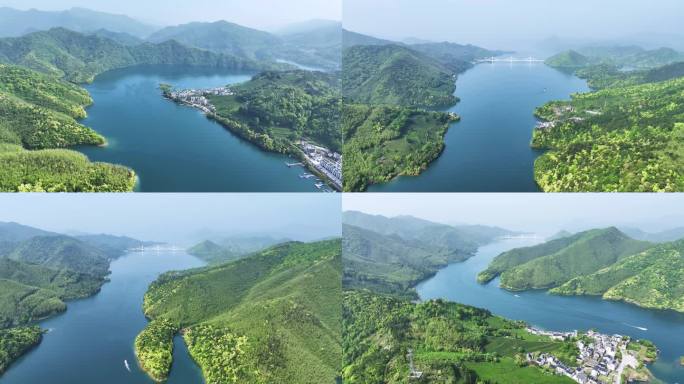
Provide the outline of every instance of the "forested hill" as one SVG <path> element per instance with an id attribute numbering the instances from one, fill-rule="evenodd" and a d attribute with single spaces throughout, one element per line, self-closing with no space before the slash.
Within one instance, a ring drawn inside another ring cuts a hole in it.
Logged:
<path id="1" fill-rule="evenodd" d="M 341 97 L 340 97 L 338 76 L 329 73 L 298 70 L 291 71 L 267 71 L 254 76 L 251 80 L 233 87 L 234 94 L 229 96 L 210 96 L 209 99 L 216 108 L 216 119 L 230 129 L 247 138 L 268 150 L 285 153 L 294 152 L 294 143 L 302 138 L 314 141 L 335 151 L 340 151 L 342 140 L 339 125 Z"/>
<path id="2" fill-rule="evenodd" d="M 350 289 L 367 288 L 377 292 L 404 297 L 415 297 L 414 286 L 448 264 L 463 261 L 474 255 L 478 247 L 510 232 L 499 228 L 479 226 L 449 226 L 407 216 L 388 218 L 349 211 L 344 213 L 343 237 L 344 287 Z"/>
<path id="3" fill-rule="evenodd" d="M 684 61 L 684 53 L 670 48 L 662 48 L 651 50 L 647 50 L 637 46 L 611 46 L 607 47 L 587 47 L 576 50 L 571 50 L 560 53 L 547 59 L 546 64 L 553 67 L 571 70 L 593 65 L 608 65 L 620 68 L 635 69 L 650 69 L 682 61 Z"/>
<path id="4" fill-rule="evenodd" d="M 0 64 L 0 191 L 70 191 L 129 191 L 134 188 L 136 177 L 134 172 L 124 167 L 99 163 L 91 163 L 83 154 L 63 149 L 55 149 L 78 145 L 104 145 L 105 139 L 94 131 L 75 121 L 86 116 L 84 108 L 93 101 L 85 90 L 77 86 L 25 68 Z"/>
<path id="5" fill-rule="evenodd" d="M 550 291 L 552 293 L 564 295 L 597 295 L 609 300 L 621 300 L 647 308 L 662 309 L 667 309 L 684 312 L 684 240 L 679 240 L 674 242 L 663 244 L 625 258 L 612 265 L 592 273 L 577 277 Z"/>
<path id="6" fill-rule="evenodd" d="M 339 374 L 341 358 L 341 254 L 340 239 L 311 243 L 292 242 L 276 246 L 237 261 L 201 269 L 165 274 L 150 286 L 144 300 L 144 312 L 152 320 L 135 341 L 136 352 L 143 368 L 159 381 L 165 378 L 170 368 L 173 335 L 181 329 L 191 355 L 202 369 L 206 381 L 218 383 L 231 382 L 268 383 L 333 383 Z M 214 356 L 228 356 L 218 360 Z"/>
<path id="7" fill-rule="evenodd" d="M 652 243 L 632 239 L 612 226 L 611 228 L 590 230 L 531 247 L 515 249 L 506 252 L 498 256 L 492 261 L 487 269 L 478 275 L 478 281 L 485 284 L 500 275 L 500 287 L 511 290 L 546 289 L 557 287 L 578 276 L 594 272 L 611 265 L 627 257 L 651 247 Z"/>
<path id="8" fill-rule="evenodd" d="M 453 94 L 455 90 L 455 73 L 438 61 L 416 51 L 400 45 L 357 45 L 344 50 L 343 61 L 342 85 L 345 98 L 351 102 L 375 104 L 388 104 L 408 106 L 447 106 L 455 103 L 456 99 Z"/>
<path id="9" fill-rule="evenodd" d="M 91 82 L 95 76 L 108 70 L 145 64 L 204 66 L 240 70 L 253 70 L 271 68 L 276 64 L 268 64 L 228 54 L 223 54 L 186 46 L 174 40 L 165 41 L 157 44 L 151 43 L 130 46 L 96 35 L 87 35 L 61 28 L 54 28 L 49 30 L 32 33 L 21 37 L 0 39 L 0 63 L 20 65 L 66 79 L 73 82 Z"/>
<path id="10" fill-rule="evenodd" d="M 224 238 L 216 241 L 208 240 L 203 241 L 193 246 L 187 250 L 188 253 L 201 259 L 211 264 L 216 264 L 236 260 L 250 254 L 278 244 L 290 241 L 283 238 L 277 238 L 269 236 L 231 236 L 233 237 Z"/>

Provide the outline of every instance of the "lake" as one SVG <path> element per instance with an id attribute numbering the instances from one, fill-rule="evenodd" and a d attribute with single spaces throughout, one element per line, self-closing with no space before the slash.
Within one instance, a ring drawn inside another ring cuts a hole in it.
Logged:
<path id="1" fill-rule="evenodd" d="M 42 343 L 13 364 L 0 380 L 2 384 L 48 383 L 53 384 L 88 384 L 155 383 L 138 367 L 133 347 L 134 339 L 147 323 L 142 311 L 142 299 L 149 285 L 160 274 L 169 270 L 180 270 L 203 266 L 203 261 L 184 253 L 151 252 L 130 254 L 111 262 L 111 281 L 103 286 L 101 292 L 92 297 L 67 303 L 67 311 L 63 314 L 41 322 L 40 327 L 51 330 L 44 337 Z M 203 383 L 201 371 L 191 359 L 181 337 L 176 337 L 172 370 L 168 384 Z M 128 361 L 131 372 L 126 369 L 124 360 Z"/>
<path id="2" fill-rule="evenodd" d="M 110 71 L 98 76 L 93 83 L 85 87 L 93 97 L 95 103 L 87 109 L 88 115 L 82 122 L 106 137 L 109 144 L 105 147 L 84 146 L 75 148 L 93 160 L 125 165 L 135 170 L 139 177 L 138 191 L 145 192 L 296 192 L 316 190 L 314 179 L 302 179 L 298 176 L 306 171 L 301 167 L 288 168 L 284 162 L 294 162 L 289 156 L 266 152 L 233 134 L 221 125 L 209 119 L 197 109 L 179 105 L 162 97 L 158 84 L 168 83 L 180 88 L 208 88 L 243 82 L 252 78 L 250 73 L 223 72 L 213 69 L 166 66 L 145 66 Z"/>
<path id="3" fill-rule="evenodd" d="M 462 120 L 451 125 L 445 136 L 445 150 L 420 176 L 401 176 L 388 183 L 369 186 L 368 190 L 374 192 L 539 192 L 533 176 L 533 162 L 542 152 L 530 148 L 532 132 L 537 121 L 533 114 L 536 108 L 551 100 L 568 99 L 572 93 L 589 91 L 585 81 L 553 69 L 541 63 L 488 63 L 477 65 L 459 76 L 456 83 L 457 88 L 455 94 L 462 100 L 449 110 L 460 115 Z"/>
<path id="4" fill-rule="evenodd" d="M 490 261 L 499 254 L 510 249 L 537 244 L 540 240 L 522 239 L 500 241 L 480 248 L 475 256 L 464 262 L 450 265 L 442 269 L 433 277 L 419 285 L 417 289 L 421 299 L 443 298 L 452 301 L 488 309 L 493 313 L 510 319 L 523 320 L 534 326 L 550 330 L 566 331 L 596 329 L 600 332 L 611 334 L 617 333 L 641 339 L 648 339 L 654 342 L 661 352 L 658 360 L 649 367 L 656 377 L 668 383 L 684 383 L 684 367 L 679 365 L 679 357 L 684 354 L 684 314 L 643 309 L 626 303 L 606 301 L 596 297 L 566 297 L 550 295 L 541 291 L 533 291 L 513 293 L 498 288 L 498 278 L 487 285 L 477 284 L 476 275 L 487 267 Z"/>

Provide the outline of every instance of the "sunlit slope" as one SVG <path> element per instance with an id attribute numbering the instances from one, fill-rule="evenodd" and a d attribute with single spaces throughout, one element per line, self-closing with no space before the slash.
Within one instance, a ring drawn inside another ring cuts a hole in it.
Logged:
<path id="1" fill-rule="evenodd" d="M 333 382 L 339 373 L 341 358 L 341 259 L 340 239 L 306 244 L 293 242 L 277 246 L 240 260 L 212 267 L 164 275 L 152 284 L 144 299 L 144 313 L 155 321 L 169 321 L 182 329 L 191 354 L 201 367 L 208 382 L 224 383 L 241 382 L 270 383 L 316 383 Z M 231 359 L 219 359 L 225 353 L 231 354 Z"/>
<path id="2" fill-rule="evenodd" d="M 651 243 L 635 240 L 630 238 L 615 228 L 606 228 L 587 231 L 567 238 L 563 238 L 538 246 L 504 253 L 498 256 L 492 263 L 495 267 L 479 274 L 478 281 L 487 282 L 501 274 L 500 287 L 511 290 L 544 289 L 556 287 L 575 277 L 596 271 L 652 246 Z"/>

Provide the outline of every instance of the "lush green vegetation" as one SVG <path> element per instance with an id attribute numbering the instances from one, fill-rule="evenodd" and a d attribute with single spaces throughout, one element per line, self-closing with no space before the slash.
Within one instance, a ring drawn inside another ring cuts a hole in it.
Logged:
<path id="1" fill-rule="evenodd" d="M 607 228 L 587 231 L 536 246 L 512 250 L 496 257 L 487 270 L 479 274 L 478 281 L 485 283 L 499 275 L 501 276 L 500 287 L 510 290 L 546 289 L 557 287 L 578 276 L 596 271 L 652 246 L 651 243 L 631 239 L 615 228 Z"/>
<path id="2" fill-rule="evenodd" d="M 241 70 L 269 68 L 268 65 L 226 54 L 220 54 L 205 50 L 185 46 L 172 39 L 158 44 L 147 43 L 131 46 L 118 43 L 112 40 L 95 35 L 86 35 L 61 28 L 55 28 L 48 31 L 35 32 L 21 37 L 0 39 L 0 63 L 14 64 L 19 65 L 78 83 L 91 82 L 95 76 L 108 70 L 139 65 L 180 65 L 201 66 Z"/>
<path id="3" fill-rule="evenodd" d="M 344 383 L 406 383 L 411 382 L 434 383 L 572 383 L 570 379 L 545 372 L 538 368 L 526 366 L 522 354 L 548 352 L 574 362 L 572 341 L 555 341 L 527 333 L 523 324 L 493 316 L 486 310 L 438 300 L 414 304 L 407 300 L 371 293 L 367 291 L 345 291 L 343 303 L 344 365 L 342 373 Z M 410 368 L 408 354 L 412 350 L 415 369 L 423 373 L 420 379 L 409 379 Z"/>
<path id="4" fill-rule="evenodd" d="M 663 244 L 625 258 L 607 267 L 594 272 L 577 277 L 550 291 L 552 293 L 566 295 L 600 295 L 607 300 L 621 300 L 644 307 L 659 309 L 669 309 L 684 312 L 684 241 Z"/>
<path id="5" fill-rule="evenodd" d="M 327 73 L 296 70 L 281 72 L 264 72 L 254 76 L 250 81 L 230 88 L 236 93 L 231 96 L 210 96 L 209 99 L 216 108 L 215 118 L 236 133 L 268 150 L 285 153 L 296 151 L 292 143 L 301 139 L 308 139 L 321 144 L 336 151 L 340 151 L 342 141 L 339 126 L 341 101 L 337 77 Z"/>
<path id="6" fill-rule="evenodd" d="M 269 236 L 234 236 L 215 241 L 207 240 L 197 244 L 187 250 L 188 253 L 201 259 L 211 264 L 215 264 L 235 260 L 237 259 L 280 243 L 288 242 L 288 239 L 277 238 Z"/>
<path id="7" fill-rule="evenodd" d="M 454 95 L 455 87 L 455 73 L 438 61 L 423 54 L 406 47 L 398 45 L 358 45 L 345 49 L 343 56 L 342 88 L 345 99 L 351 102 L 374 104 L 387 104 L 419 107 L 440 106 L 448 106 L 456 103 L 457 99 Z"/>
<path id="8" fill-rule="evenodd" d="M 684 61 L 684 53 L 668 48 L 662 48 L 651 50 L 646 50 L 637 46 L 615 46 L 613 47 L 587 47 L 576 50 L 571 50 L 560 53 L 547 59 L 546 64 L 556 68 L 568 70 L 574 70 L 592 65 L 606 65 L 629 69 L 647 69 L 654 68 L 678 62 Z"/>
<path id="9" fill-rule="evenodd" d="M 436 112 L 397 106 L 374 106 L 359 104 L 345 104 L 343 108 L 341 126 L 344 142 L 344 159 L 343 178 L 345 191 L 364 191 L 370 184 L 386 182 L 399 175 L 407 175 L 416 176 L 426 169 L 430 163 L 440 155 L 444 146 L 443 137 L 452 121 L 457 120 L 456 116 L 441 112 Z"/>
<path id="10" fill-rule="evenodd" d="M 500 228 L 479 226 L 450 226 L 427 221 L 408 216 L 389 218 L 350 211 L 344 213 L 343 228 L 344 277 L 343 282 L 345 288 L 352 289 L 366 288 L 378 292 L 403 297 L 415 298 L 416 294 L 413 287 L 448 264 L 463 261 L 474 254 L 478 246 L 485 244 L 509 232 Z"/>
<path id="11" fill-rule="evenodd" d="M 0 232 L 4 232 L 3 228 L 7 229 L 8 235 L 0 237 L 5 239 L 0 249 L 0 328 L 22 325 L 66 310 L 65 300 L 87 297 L 97 292 L 105 281 L 108 273 L 109 263 L 103 251 L 70 237 L 52 234 L 22 226 L 9 224 L 0 228 Z"/>
<path id="12" fill-rule="evenodd" d="M 627 86 L 613 86 L 596 92 L 574 95 L 571 101 L 553 101 L 537 109 L 537 116 L 544 120 L 555 123 L 553 127 L 534 130 L 532 147 L 549 150 L 535 161 L 535 179 L 542 190 L 551 192 L 570 191 L 684 191 L 684 159 L 681 142 L 684 138 L 684 77 L 671 80 Z M 676 70 L 676 66 L 661 75 L 669 78 Z M 611 83 L 603 78 L 602 83 Z"/>
<path id="13" fill-rule="evenodd" d="M 6 329 L 0 329 L 0 375 L 5 372 L 12 362 L 33 347 L 37 345 L 41 342 L 43 333 L 38 326 L 32 326 L 28 327 L 22 327 Z"/>
<path id="14" fill-rule="evenodd" d="M 80 124 L 75 119 L 86 117 L 84 107 L 93 101 L 86 91 L 72 84 L 49 77 L 24 68 L 0 64 L 0 159 L 0 191 L 92 192 L 97 191 L 129 191 L 133 189 L 136 180 L 134 172 L 124 167 L 100 163 L 93 163 L 81 154 L 70 150 L 45 148 L 62 148 L 77 145 L 104 145 L 104 138 L 91 129 Z"/>
<path id="15" fill-rule="evenodd" d="M 236 261 L 200 269 L 165 274 L 152 284 L 145 296 L 143 306 L 146 315 L 154 320 L 165 319 L 184 330 L 184 337 L 194 360 L 200 365 L 208 382 L 217 383 L 249 382 L 254 383 L 312 383 L 333 382 L 339 373 L 341 356 L 341 252 L 339 239 L 306 244 L 293 242 L 270 248 Z"/>
<path id="16" fill-rule="evenodd" d="M 173 358 L 173 338 L 177 331 L 177 327 L 171 322 L 162 318 L 151 321 L 141 333 L 136 338 L 134 343 L 136 356 L 142 369 L 149 374 L 151 378 L 158 382 L 162 382 L 166 380 L 170 371 Z M 207 382 L 216 382 L 210 380 Z"/>

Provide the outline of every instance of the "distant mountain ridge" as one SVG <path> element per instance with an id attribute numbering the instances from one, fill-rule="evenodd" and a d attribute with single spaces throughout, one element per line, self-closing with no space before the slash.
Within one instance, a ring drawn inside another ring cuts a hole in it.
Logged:
<path id="1" fill-rule="evenodd" d="M 105 29 L 113 32 L 126 33 L 141 38 L 148 36 L 158 28 L 141 22 L 124 15 L 117 15 L 89 10 L 84 8 L 73 8 L 62 11 L 43 11 L 32 9 L 23 11 L 3 6 L 0 10 L 0 37 L 15 37 L 38 31 L 61 27 L 84 33 Z"/>

